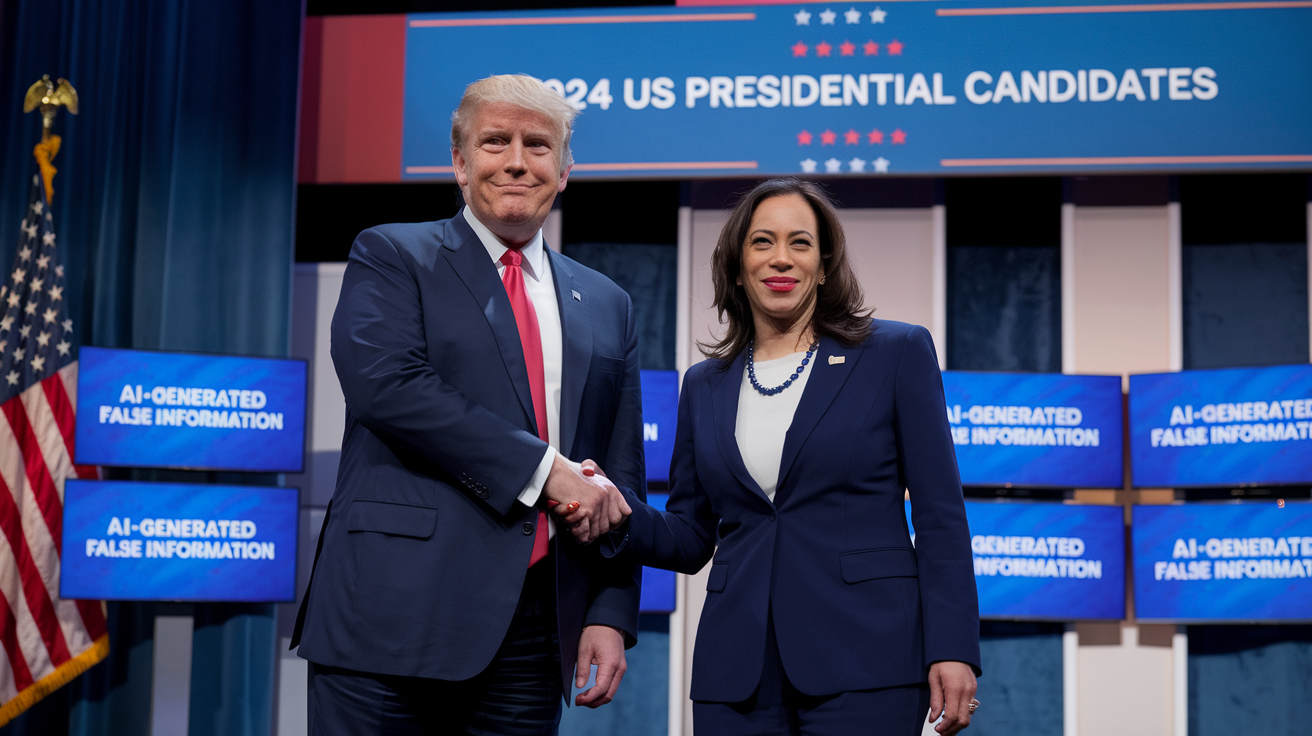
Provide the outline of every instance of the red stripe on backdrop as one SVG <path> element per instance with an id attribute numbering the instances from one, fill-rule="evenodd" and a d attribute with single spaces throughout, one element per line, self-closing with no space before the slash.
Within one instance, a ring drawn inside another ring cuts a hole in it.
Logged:
<path id="1" fill-rule="evenodd" d="M 15 689 L 20 692 L 31 685 L 34 680 L 18 642 L 17 627 L 17 622 L 13 612 L 4 596 L 0 595 L 0 642 L 6 653 L 13 676 Z"/>
<path id="2" fill-rule="evenodd" d="M 34 621 L 40 633 L 52 663 L 56 668 L 71 658 L 50 597 L 32 558 L 31 553 L 21 527 L 21 516 L 8 485 L 0 477 L 0 530 L 9 542 L 19 572 L 25 598 Z M 3 405 L 7 407 L 18 401 L 16 397 Z"/>
<path id="3" fill-rule="evenodd" d="M 61 376 L 56 374 L 40 382 L 62 436 L 71 462 L 75 459 L 75 410 L 67 393 Z M 99 473 L 95 466 L 73 464 L 78 478 L 89 479 L 99 479 Z"/>
<path id="4" fill-rule="evenodd" d="M 350 183 L 395 182 L 401 180 L 401 148 L 404 102 L 406 15 L 377 15 L 373 16 L 333 16 L 307 19 L 303 87 L 301 126 L 299 180 L 303 183 Z M 308 78 L 317 71 L 317 79 Z"/>
<path id="5" fill-rule="evenodd" d="M 58 544 L 62 537 L 62 504 L 44 459 L 37 436 L 33 430 L 21 398 L 16 397 L 0 406 L 10 425 L 17 443 L 22 453 L 25 471 L 38 505 L 49 529 L 51 537 Z"/>

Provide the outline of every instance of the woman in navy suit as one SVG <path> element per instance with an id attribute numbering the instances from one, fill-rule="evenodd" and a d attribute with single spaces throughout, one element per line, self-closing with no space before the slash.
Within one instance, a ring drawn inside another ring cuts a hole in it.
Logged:
<path id="1" fill-rule="evenodd" d="M 686 371 L 680 403 L 667 510 L 662 513 L 630 497 L 634 509 L 626 543 L 643 563 L 693 574 L 714 557 L 696 643 L 691 688 L 697 734 L 919 734 L 928 712 L 944 735 L 968 726 L 979 669 L 978 610 L 969 535 L 938 365 L 930 336 L 923 327 L 871 319 L 845 251 L 844 234 L 831 202 L 815 184 L 792 178 L 766 181 L 747 194 L 731 213 L 713 256 L 715 304 L 728 329 L 722 341 L 702 346 L 709 359 Z M 904 518 L 904 488 L 909 492 L 916 536 L 913 544 Z"/>

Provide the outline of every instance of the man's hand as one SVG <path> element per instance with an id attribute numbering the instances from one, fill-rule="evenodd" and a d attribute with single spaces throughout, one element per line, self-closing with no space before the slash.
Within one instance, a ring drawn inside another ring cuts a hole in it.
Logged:
<path id="1" fill-rule="evenodd" d="M 576 668 L 576 688 L 582 688 L 589 679 L 591 665 L 598 665 L 595 686 L 575 696 L 575 705 L 596 708 L 611 702 L 627 669 L 624 647 L 624 635 L 619 631 L 608 626 L 592 625 L 584 628 L 581 635 Z"/>
<path id="2" fill-rule="evenodd" d="M 559 503 L 552 510 L 557 516 L 558 522 L 564 524 L 581 544 L 588 544 L 620 524 L 631 513 L 631 509 L 617 488 L 603 475 L 585 471 L 584 466 L 571 462 L 558 453 L 544 487 L 544 493 L 548 499 Z"/>
<path id="3" fill-rule="evenodd" d="M 939 661 L 931 665 L 928 677 L 931 692 L 929 722 L 933 722 L 942 716 L 943 720 L 934 729 L 944 736 L 952 736 L 970 725 L 971 718 L 969 704 L 976 692 L 977 684 L 973 669 L 967 663 L 952 661 Z"/>

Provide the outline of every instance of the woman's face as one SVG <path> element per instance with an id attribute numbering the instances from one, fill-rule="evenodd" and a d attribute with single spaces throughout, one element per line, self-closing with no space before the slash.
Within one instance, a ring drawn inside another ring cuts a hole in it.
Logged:
<path id="1" fill-rule="evenodd" d="M 811 207 L 801 195 L 789 194 L 767 199 L 758 204 L 752 218 L 743 251 L 742 266 L 739 282 L 744 288 L 755 317 L 766 317 L 791 325 L 807 315 L 814 302 L 816 291 L 823 273 L 817 219 Z"/>

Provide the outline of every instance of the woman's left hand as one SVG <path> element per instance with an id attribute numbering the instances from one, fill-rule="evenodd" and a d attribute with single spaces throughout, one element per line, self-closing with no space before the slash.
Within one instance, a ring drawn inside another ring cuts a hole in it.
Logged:
<path id="1" fill-rule="evenodd" d="M 977 683 L 972 667 L 966 663 L 953 661 L 939 661 L 931 665 L 928 677 L 931 692 L 929 721 L 933 722 L 942 716 L 942 721 L 935 727 L 936 731 L 944 736 L 952 736 L 970 725 L 971 718 L 970 703 L 976 693 Z"/>

